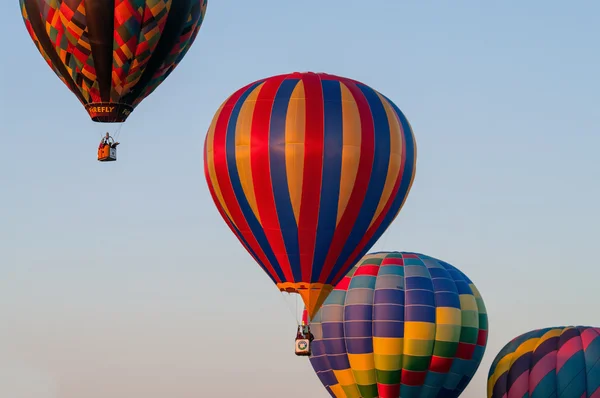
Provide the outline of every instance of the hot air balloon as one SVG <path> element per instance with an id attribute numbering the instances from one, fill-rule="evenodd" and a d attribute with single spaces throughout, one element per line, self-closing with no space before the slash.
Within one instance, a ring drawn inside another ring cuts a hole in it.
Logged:
<path id="1" fill-rule="evenodd" d="M 541 398 L 558 397 L 595 398 L 600 397 L 600 328 L 581 326 L 561 326 L 535 330 L 520 335 L 504 346 L 492 363 L 488 376 L 487 398 Z"/>
<path id="2" fill-rule="evenodd" d="M 422 254 L 405 252 L 380 252 L 366 255 L 335 288 L 310 324 L 315 338 L 310 361 L 319 378 L 332 397 L 343 398 L 387 398 L 408 397 L 449 398 L 458 397 L 468 384 L 479 366 L 487 344 L 488 322 L 484 302 L 476 287 L 460 270 L 445 262 Z"/>
<path id="3" fill-rule="evenodd" d="M 194 42 L 203 21 L 207 6 L 206 0 L 20 0 L 21 11 L 26 27 L 38 50 L 51 68 L 75 95 L 84 106 L 93 122 L 122 123 L 142 100 L 152 93 L 176 67 Z"/>
<path id="4" fill-rule="evenodd" d="M 259 80 L 238 90 L 224 102 L 214 116 L 205 141 L 204 163 L 206 180 L 213 199 L 222 217 L 246 249 L 281 291 L 299 293 L 312 317 L 333 287 L 379 238 L 398 214 L 407 197 L 415 174 L 416 148 L 410 124 L 397 106 L 380 93 L 360 82 L 339 76 L 308 72 L 279 75 Z"/>

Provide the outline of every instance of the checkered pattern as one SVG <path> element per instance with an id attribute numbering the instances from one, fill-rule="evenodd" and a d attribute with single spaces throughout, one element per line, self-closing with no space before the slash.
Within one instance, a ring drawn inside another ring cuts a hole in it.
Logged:
<path id="1" fill-rule="evenodd" d="M 193 43 L 199 31 L 205 16 L 207 5 L 207 0 L 200 0 L 200 2 L 194 3 L 192 9 L 179 39 L 167 58 L 155 74 L 141 96 L 134 102 L 134 106 L 138 104 L 141 100 L 149 95 L 165 80 L 181 61 Z"/>
<path id="2" fill-rule="evenodd" d="M 94 9 L 86 10 L 86 0 L 20 0 L 21 8 L 26 27 L 36 46 L 44 58 L 60 79 L 78 95 L 85 105 L 97 103 L 135 106 L 156 89 L 166 78 L 181 60 L 192 44 L 200 28 L 206 11 L 207 0 L 195 0 L 184 24 L 167 25 L 167 20 L 172 4 L 182 0 L 91 0 L 101 2 L 102 7 L 114 7 L 114 26 L 111 37 L 91 38 L 87 22 L 97 16 L 88 14 Z M 160 68 L 145 79 L 143 88 L 137 86 L 166 29 L 178 29 L 179 38 L 168 52 L 161 55 L 165 59 L 159 60 Z M 113 51 L 111 65 L 99 65 L 94 58 L 92 43 L 113 43 Z M 43 29 L 52 45 L 44 47 L 37 36 L 41 34 L 41 29 L 35 30 L 27 10 L 28 6 L 37 8 L 44 24 Z M 101 98 L 100 87 L 107 82 L 100 82 L 101 69 L 110 70 L 110 95 L 106 98 Z M 53 65 L 52 58 L 56 54 L 62 66 Z M 127 95 L 133 92 L 138 95 Z"/>
<path id="3" fill-rule="evenodd" d="M 170 7 L 172 2 L 163 0 L 115 0 L 115 18 L 114 45 L 112 98 L 118 98 L 131 89 L 141 77 L 145 67 L 158 43 L 165 25 Z"/>
<path id="4" fill-rule="evenodd" d="M 315 337 L 310 361 L 321 381 L 333 397 L 362 398 L 389 398 L 404 397 L 425 398 L 458 397 L 476 372 L 484 353 L 487 340 L 487 313 L 481 296 L 471 281 L 459 270 L 447 263 L 422 254 L 402 252 L 385 252 L 366 255 L 353 270 L 337 285 L 311 323 L 311 328 Z"/>
<path id="5" fill-rule="evenodd" d="M 65 79 L 52 62 L 49 56 L 44 50 L 41 45 L 39 39 L 33 30 L 30 22 L 28 16 L 25 6 L 24 0 L 20 0 L 20 7 L 25 24 L 26 28 L 32 39 L 36 47 L 46 62 L 55 73 L 66 86 L 67 84 Z"/>

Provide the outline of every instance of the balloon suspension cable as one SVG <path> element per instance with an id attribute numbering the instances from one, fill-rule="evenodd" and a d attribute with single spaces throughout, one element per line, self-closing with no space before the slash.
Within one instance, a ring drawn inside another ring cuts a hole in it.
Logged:
<path id="1" fill-rule="evenodd" d="M 375 249 L 375 247 L 374 247 L 374 251 L 377 252 L 381 252 L 385 251 L 385 248 L 389 234 L 390 230 L 390 228 L 388 228 L 384 233 L 383 235 L 374 246 L 376 246 L 377 247 L 379 248 Z"/>
<path id="2" fill-rule="evenodd" d="M 122 126 L 123 128 L 123 123 L 120 123 L 113 134 L 116 143 L 117 141 L 119 136 L 121 132 Z"/>
<path id="3" fill-rule="evenodd" d="M 294 319 L 296 323 L 296 326 L 299 326 L 300 324 L 297 313 L 297 297 L 299 295 L 296 295 L 296 304 L 293 304 L 296 308 L 292 309 L 289 302 L 286 298 L 287 297 L 288 299 L 291 295 L 291 293 L 281 291 L 280 293 L 286 307 Z"/>
<path id="4" fill-rule="evenodd" d="M 122 129 L 123 123 L 119 123 L 118 127 L 115 129 L 114 136 L 115 141 L 117 141 Z M 116 116 L 117 118 L 119 114 L 120 115 L 121 108 L 121 104 L 119 102 L 117 105 L 117 112 L 115 116 L 115 120 L 112 122 L 116 121 Z"/>
<path id="5" fill-rule="evenodd" d="M 299 326 L 301 323 L 301 314 L 299 310 L 298 299 L 299 294 L 296 294 L 295 296 L 296 304 L 295 302 L 296 316 L 296 320 Z"/>

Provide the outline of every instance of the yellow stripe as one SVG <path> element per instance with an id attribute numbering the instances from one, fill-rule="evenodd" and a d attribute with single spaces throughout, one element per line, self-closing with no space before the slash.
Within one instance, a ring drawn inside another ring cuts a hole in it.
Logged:
<path id="1" fill-rule="evenodd" d="M 473 311 L 479 313 L 477 303 L 474 296 L 470 294 L 460 294 L 459 297 L 461 309 L 463 311 Z"/>
<path id="2" fill-rule="evenodd" d="M 403 344 L 404 346 L 403 338 L 376 337 L 373 337 L 373 350 L 374 354 L 379 355 L 392 355 L 401 356 L 403 353 Z"/>
<path id="3" fill-rule="evenodd" d="M 489 378 L 487 384 L 487 398 L 492 398 L 493 390 L 493 389 L 495 382 L 493 379 L 493 374 L 492 377 Z"/>
<path id="4" fill-rule="evenodd" d="M 253 116 L 257 98 L 264 84 L 264 82 L 254 88 L 243 103 L 239 113 L 235 130 L 235 151 L 236 165 L 242 187 L 247 200 L 257 220 L 261 222 L 257 208 L 256 197 L 253 182 L 251 162 L 251 131 Z"/>
<path id="5" fill-rule="evenodd" d="M 405 324 L 405 333 L 404 337 L 405 345 L 406 348 L 407 340 L 411 339 L 422 340 L 433 340 L 435 335 L 435 324 L 426 322 L 407 321 Z"/>
<path id="6" fill-rule="evenodd" d="M 329 386 L 332 392 L 336 398 L 346 398 L 346 394 L 344 392 L 342 388 L 339 384 L 335 384 L 337 385 Z"/>
<path id="7" fill-rule="evenodd" d="M 369 229 L 380 215 L 391 196 L 397 179 L 399 175 L 402 161 L 402 139 L 401 141 L 402 131 L 399 121 L 396 116 L 395 111 L 386 99 L 378 93 L 376 94 L 383 105 L 385 110 L 389 126 L 390 140 L 390 157 L 388 167 L 388 172 L 380 200 L 376 211 L 369 226 Z"/>
<path id="8" fill-rule="evenodd" d="M 448 324 L 437 324 L 436 328 L 435 341 L 450 342 L 459 342 L 461 333 L 461 324 L 456 325 Z"/>
<path id="9" fill-rule="evenodd" d="M 374 354 L 374 360 L 375 366 L 378 371 L 398 371 L 402 369 L 403 355 L 384 355 Z"/>
<path id="10" fill-rule="evenodd" d="M 374 368 L 370 370 L 368 370 L 354 371 L 354 376 L 357 384 L 365 386 L 366 385 L 371 385 L 376 384 L 377 380 L 376 372 Z"/>
<path id="11" fill-rule="evenodd" d="M 348 354 L 348 359 L 352 369 L 355 373 L 354 374 L 356 380 L 356 371 L 367 371 L 375 369 L 373 353 L 367 353 L 365 354 Z"/>
<path id="12" fill-rule="evenodd" d="M 408 131 L 404 131 L 404 135 L 409 135 L 412 137 L 414 157 L 413 158 L 412 168 L 413 172 L 404 197 L 402 202 L 397 212 L 393 218 L 392 223 L 400 213 L 400 211 L 403 207 L 408 197 L 414 181 L 416 174 L 417 150 L 416 142 L 412 128 L 410 123 L 407 119 L 406 122 L 408 125 Z M 396 117 L 399 123 L 400 122 L 399 115 L 395 115 L 395 119 Z M 409 165 L 405 165 L 405 170 L 407 169 Z M 407 152 L 411 150 L 411 148 L 407 148 Z"/>
<path id="13" fill-rule="evenodd" d="M 408 356 L 419 356 L 426 357 L 432 355 L 433 350 L 435 341 L 433 339 L 406 339 L 404 347 L 404 354 Z"/>
<path id="14" fill-rule="evenodd" d="M 477 298 L 482 298 L 482 297 L 479 291 L 475 285 L 471 283 L 469 286 L 471 288 L 473 295 Z"/>
<path id="15" fill-rule="evenodd" d="M 357 105 L 350 91 L 344 84 L 340 82 L 342 106 L 343 138 L 342 161 L 340 184 L 340 188 L 336 226 L 344 213 L 349 201 L 355 182 L 358 170 L 362 137 L 361 133 L 360 116 Z"/>
<path id="16" fill-rule="evenodd" d="M 515 350 L 512 362 L 513 363 L 521 357 L 527 353 L 532 352 L 539 344 L 540 343 L 539 338 L 533 338 L 529 340 L 527 340 L 524 342 Z"/>
<path id="17" fill-rule="evenodd" d="M 404 199 L 402 203 L 401 207 L 403 206 L 407 198 L 414 181 L 416 174 L 417 151 L 417 147 L 416 142 L 414 135 L 414 134 L 410 121 L 406 120 L 406 122 L 408 125 L 409 131 L 404 133 L 407 135 L 410 135 L 413 143 L 413 147 L 412 150 L 414 154 L 413 159 L 412 165 L 413 173 L 409 184 L 407 190 L 407 194 Z M 411 148 L 407 148 L 408 151 Z"/>
<path id="18" fill-rule="evenodd" d="M 455 325 L 460 326 L 462 322 L 462 317 L 461 310 L 456 308 L 446 307 L 436 307 L 436 324 L 441 325 Z"/>
<path id="19" fill-rule="evenodd" d="M 210 181 L 215 193 L 216 198 L 229 219 L 233 222 L 231 215 L 227 207 L 222 194 L 216 174 L 214 158 L 214 137 L 216 124 L 223 109 L 229 98 L 223 102 L 218 110 L 215 114 L 208 131 L 206 141 L 206 149 L 207 165 Z"/>
<path id="20" fill-rule="evenodd" d="M 561 329 L 563 328 L 557 328 L 559 329 L 553 329 L 549 331 L 540 338 L 539 341 L 538 345 L 541 344 L 547 340 L 551 338 L 560 336 L 565 331 L 570 328 Z"/>
<path id="21" fill-rule="evenodd" d="M 495 385 L 498 379 L 503 373 L 507 372 L 511 365 L 512 361 L 513 354 L 511 353 L 509 354 L 508 354 L 500 360 L 497 364 L 493 374 L 492 375 L 489 380 L 491 383 L 492 387 Z"/>
<path id="22" fill-rule="evenodd" d="M 531 338 L 531 339 L 524 341 L 513 353 L 509 353 L 498 362 L 494 372 L 490 378 L 492 387 L 495 385 L 498 379 L 503 373 L 508 371 L 512 365 L 514 363 L 521 357 L 525 354 L 532 351 L 541 343 L 540 338 Z M 543 338 L 547 336 L 549 338 L 560 334 L 560 329 L 557 333 L 552 333 L 555 331 L 551 331 L 543 336 Z"/>
<path id="23" fill-rule="evenodd" d="M 300 209 L 303 182 L 304 164 L 305 140 L 306 107 L 305 102 L 305 93 L 303 81 L 299 81 L 292 93 L 289 101 L 286 119 L 285 142 L 285 153 L 288 187 L 292 206 L 296 221 L 298 224 Z"/>
<path id="24" fill-rule="evenodd" d="M 334 374 L 340 385 L 345 386 L 350 386 L 355 384 L 354 376 L 351 369 L 345 369 L 343 370 L 333 370 Z"/>

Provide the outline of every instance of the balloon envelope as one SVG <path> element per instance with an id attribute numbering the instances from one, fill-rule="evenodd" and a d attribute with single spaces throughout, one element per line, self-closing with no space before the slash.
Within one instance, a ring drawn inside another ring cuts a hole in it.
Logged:
<path id="1" fill-rule="evenodd" d="M 581 326 L 562 326 L 535 330 L 520 335 L 503 347 L 494 360 L 489 371 L 487 394 L 488 398 L 530 398 L 562 397 L 593 398 L 600 397 L 600 328 Z"/>
<path id="2" fill-rule="evenodd" d="M 301 294 L 310 316 L 314 315 L 333 287 L 379 238 L 400 211 L 408 194 L 415 174 L 416 148 L 411 127 L 402 112 L 386 97 L 360 82 L 332 75 L 311 73 L 292 73 L 259 80 L 239 89 L 225 101 L 215 115 L 205 140 L 205 175 L 211 194 L 219 212 L 243 245 L 281 290 Z"/>
<path id="3" fill-rule="evenodd" d="M 203 21 L 208 0 L 20 0 L 21 11 L 26 27 L 38 50 L 56 74 L 84 105 L 92 120 L 99 122 L 123 122 L 138 104 L 161 84 L 179 63 L 192 45 Z"/>
<path id="4" fill-rule="evenodd" d="M 333 397 L 363 398 L 432 397 L 457 398 L 468 384 L 475 373 L 483 356 L 487 341 L 488 321 L 484 303 L 476 287 L 460 270 L 445 262 L 422 254 L 403 252 L 380 252 L 366 255 L 357 265 L 335 288 L 310 324 L 314 337 L 310 361 L 320 380 Z"/>

